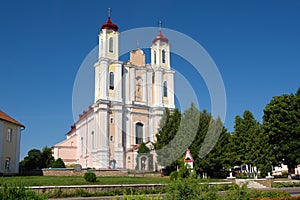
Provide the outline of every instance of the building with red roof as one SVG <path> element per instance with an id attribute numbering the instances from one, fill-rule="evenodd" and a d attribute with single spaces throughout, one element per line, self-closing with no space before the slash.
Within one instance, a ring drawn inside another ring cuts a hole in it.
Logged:
<path id="1" fill-rule="evenodd" d="M 20 146 L 21 132 L 25 127 L 25 126 L 4 112 L 0 110 L 0 145 L 1 143 L 0 150 L 0 174 L 4 175 L 8 175 L 17 174 L 19 173 Z"/>

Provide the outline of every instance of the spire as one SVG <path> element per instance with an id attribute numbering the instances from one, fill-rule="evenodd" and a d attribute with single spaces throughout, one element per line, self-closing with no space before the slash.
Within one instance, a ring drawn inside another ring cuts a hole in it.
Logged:
<path id="1" fill-rule="evenodd" d="M 161 33 L 162 30 L 162 21 L 160 19 L 159 24 L 159 29 Z"/>
<path id="2" fill-rule="evenodd" d="M 109 30 L 118 31 L 118 26 L 115 24 L 113 24 L 110 18 L 111 12 L 111 8 L 108 8 L 108 18 L 106 22 L 102 25 L 100 30 L 105 29 Z"/>
<path id="3" fill-rule="evenodd" d="M 162 22 L 160 19 L 159 24 L 159 32 L 157 36 L 153 39 L 152 43 L 154 43 L 159 40 L 163 42 L 168 43 L 168 38 L 164 37 L 162 33 Z"/>
<path id="4" fill-rule="evenodd" d="M 111 8 L 108 8 L 108 18 L 110 18 L 111 12 Z"/>

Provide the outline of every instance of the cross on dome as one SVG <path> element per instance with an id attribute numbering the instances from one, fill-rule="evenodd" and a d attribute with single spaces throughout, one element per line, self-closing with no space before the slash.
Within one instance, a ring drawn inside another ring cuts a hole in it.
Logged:
<path id="1" fill-rule="evenodd" d="M 111 12 L 111 8 L 108 8 L 108 18 L 110 18 Z"/>
<path id="2" fill-rule="evenodd" d="M 160 41 L 167 43 L 168 43 L 168 38 L 165 37 L 162 33 L 162 22 L 160 19 L 159 24 L 159 29 L 160 29 L 158 34 L 152 41 L 152 43 L 154 43 L 159 40 Z"/>
<path id="3" fill-rule="evenodd" d="M 105 29 L 109 30 L 118 31 L 118 26 L 115 24 L 113 24 L 110 18 L 111 12 L 111 8 L 108 8 L 108 18 L 106 22 L 101 26 L 100 30 Z"/>
<path id="4" fill-rule="evenodd" d="M 159 24 L 160 32 L 162 29 L 162 21 L 160 19 Z"/>

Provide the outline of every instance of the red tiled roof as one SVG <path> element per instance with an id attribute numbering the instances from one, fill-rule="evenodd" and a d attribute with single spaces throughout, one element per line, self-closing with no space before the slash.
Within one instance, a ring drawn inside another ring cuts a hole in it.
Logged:
<path id="1" fill-rule="evenodd" d="M 8 115 L 2 111 L 0 109 L 0 119 L 11 123 L 15 124 L 24 128 L 25 128 L 25 126 L 19 122 Z"/>
<path id="2" fill-rule="evenodd" d="M 70 129 L 66 134 L 66 135 L 70 135 L 76 131 L 76 125 L 79 121 L 83 119 L 87 116 L 92 112 L 93 112 L 93 107 L 91 106 L 89 106 L 88 110 L 84 110 L 81 115 L 80 113 L 79 115 L 79 119 L 72 125 L 71 125 Z"/>

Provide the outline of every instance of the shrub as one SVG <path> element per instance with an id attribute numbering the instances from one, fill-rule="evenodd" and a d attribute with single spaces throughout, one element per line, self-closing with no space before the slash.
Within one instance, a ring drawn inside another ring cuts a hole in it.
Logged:
<path id="1" fill-rule="evenodd" d="M 22 186 L 14 184 L 13 185 L 9 185 L 5 183 L 3 184 L 1 184 L 0 193 L 0 199 L 11 200 L 16 200 L 14 199 L 23 200 L 42 200 L 47 198 L 45 196 L 36 194 L 34 191 L 26 189 Z"/>
<path id="2" fill-rule="evenodd" d="M 289 173 L 288 172 L 287 170 L 283 170 L 282 172 L 282 176 L 283 178 L 287 178 Z"/>
<path id="3" fill-rule="evenodd" d="M 166 199 L 171 200 L 179 200 L 185 199 L 194 200 L 214 200 L 218 199 L 218 195 L 216 190 L 214 187 L 210 187 L 207 183 L 200 183 L 199 179 L 196 179 L 192 177 L 190 177 L 183 179 L 179 179 L 176 181 L 171 182 L 167 187 Z"/>
<path id="4" fill-rule="evenodd" d="M 263 198 L 274 198 L 285 199 L 290 196 L 289 193 L 288 193 L 284 191 L 260 191 L 255 189 L 251 189 L 247 188 L 247 184 L 244 184 L 241 186 L 236 185 L 233 187 L 226 193 L 225 200 L 233 200 L 237 199 L 242 200 L 256 199 Z"/>
<path id="5" fill-rule="evenodd" d="M 173 171 L 170 175 L 170 180 L 173 181 L 177 180 L 178 178 L 178 172 L 177 171 Z"/>
<path id="6" fill-rule="evenodd" d="M 60 158 L 59 158 L 51 164 L 51 167 L 54 168 L 66 168 L 64 163 L 62 159 Z"/>
<path id="7" fill-rule="evenodd" d="M 189 168 L 185 165 L 182 165 L 184 166 L 180 167 L 178 174 L 178 177 L 181 178 L 185 178 L 189 177 L 189 176 L 191 172 Z"/>
<path id="8" fill-rule="evenodd" d="M 84 175 L 84 179 L 88 182 L 96 182 L 96 176 L 94 172 L 86 172 Z"/>

